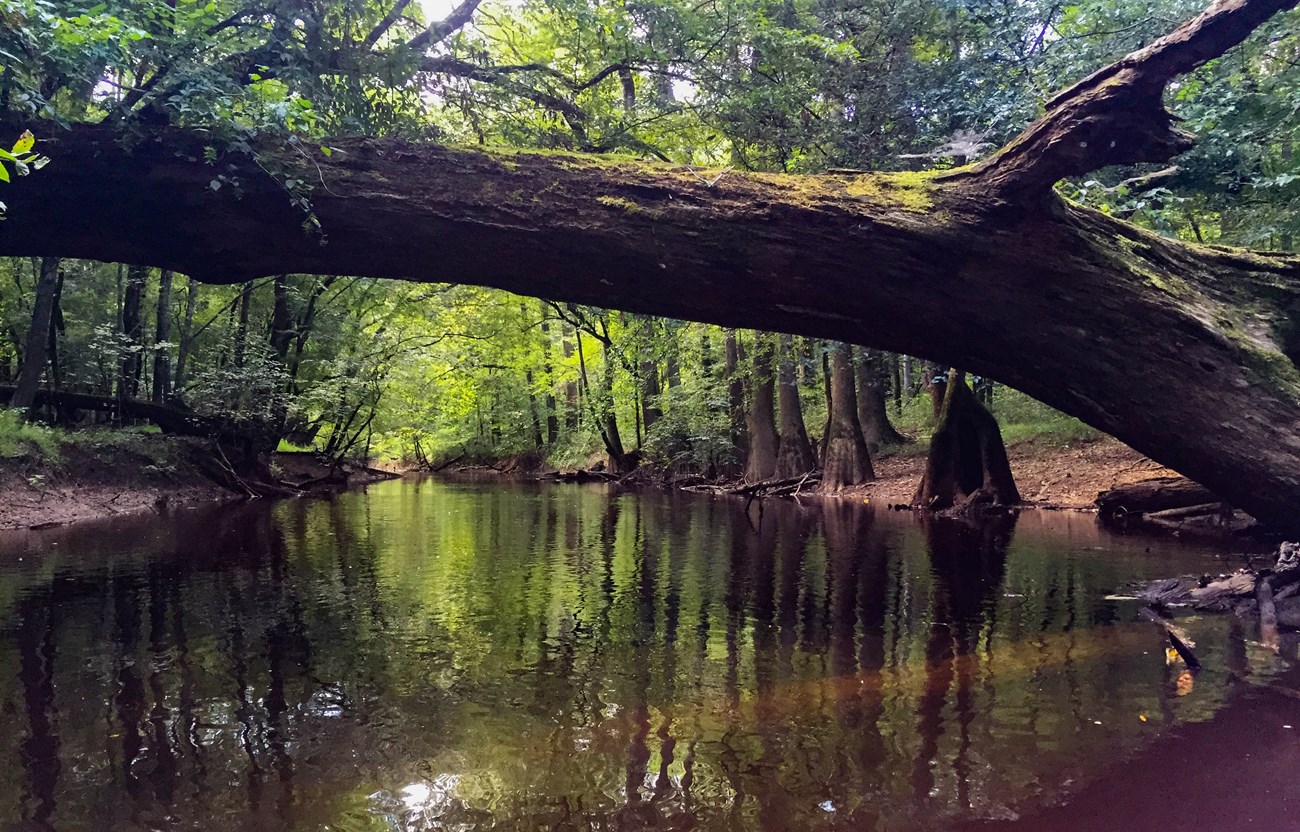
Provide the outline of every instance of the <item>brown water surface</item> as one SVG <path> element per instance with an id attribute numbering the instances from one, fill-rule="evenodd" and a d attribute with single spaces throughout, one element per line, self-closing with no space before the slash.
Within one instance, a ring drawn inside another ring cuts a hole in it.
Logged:
<path id="1" fill-rule="evenodd" d="M 614 493 L 601 488 L 397 481 L 324 501 L 258 503 L 0 537 L 0 829 L 43 830 L 941 830 L 1032 815 L 1076 795 L 1103 803 L 1119 766 L 1163 754 L 1203 728 L 1216 745 L 1259 741 L 1260 721 L 1243 719 L 1286 661 L 1255 644 L 1251 625 L 1228 617 L 1187 619 L 1205 670 L 1190 683 L 1132 603 L 1106 597 L 1130 580 L 1228 568 L 1221 549 L 1106 534 L 1087 515 L 1040 513 L 977 530 L 842 502 L 768 501 L 763 507 L 678 493 Z M 1269 721 L 1266 734 L 1294 744 L 1296 735 Z"/>

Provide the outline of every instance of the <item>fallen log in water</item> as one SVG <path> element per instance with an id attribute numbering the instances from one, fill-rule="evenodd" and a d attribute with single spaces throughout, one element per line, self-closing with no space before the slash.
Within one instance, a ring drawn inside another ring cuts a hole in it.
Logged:
<path id="1" fill-rule="evenodd" d="M 1095 502 L 1102 520 L 1123 525 L 1135 521 L 1173 531 L 1219 535 L 1226 533 L 1237 534 L 1258 529 L 1258 525 L 1251 516 L 1220 500 L 1206 488 L 1184 477 L 1161 477 L 1118 486 L 1099 494 Z"/>
<path id="2" fill-rule="evenodd" d="M 753 483 L 745 484 L 729 489 L 728 493 L 745 496 L 751 499 L 770 496 L 796 496 L 805 488 L 811 489 L 820 483 L 820 473 L 812 471 L 795 477 L 765 480 Z"/>
<path id="3" fill-rule="evenodd" d="M 1242 616 L 1260 618 L 1263 626 L 1300 628 L 1300 544 L 1283 543 L 1272 568 L 1259 570 L 1245 569 L 1219 576 L 1191 576 L 1155 581 L 1138 588 L 1134 596 L 1155 608 L 1185 606 L 1208 612 L 1232 612 Z"/>

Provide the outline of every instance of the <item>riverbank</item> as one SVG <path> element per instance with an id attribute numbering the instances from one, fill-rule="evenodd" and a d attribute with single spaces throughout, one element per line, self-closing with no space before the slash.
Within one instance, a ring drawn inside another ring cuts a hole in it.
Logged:
<path id="1" fill-rule="evenodd" d="M 136 512 L 246 497 L 210 479 L 211 448 L 203 440 L 106 429 L 69 434 L 74 440 L 36 442 L 0 458 L 0 530 L 40 527 Z M 1055 437 L 1037 436 L 1008 444 L 1008 455 L 1024 500 L 1034 505 L 1066 509 L 1090 509 L 1097 494 L 1110 488 L 1174 473 L 1114 439 L 1103 437 L 1062 441 Z M 906 448 L 875 459 L 876 481 L 842 492 L 840 496 L 892 505 L 909 503 L 924 471 L 925 455 Z M 274 454 L 273 467 L 285 480 L 302 483 L 325 477 L 329 472 L 309 453 Z M 380 472 L 356 471 L 349 480 L 353 484 L 382 477 Z M 524 474 L 517 468 L 505 471 L 513 476 Z"/>
<path id="2" fill-rule="evenodd" d="M 135 513 L 245 499 L 249 494 L 213 477 L 216 460 L 210 441 L 127 430 L 99 429 L 57 434 L 31 427 L 21 441 L 0 450 L 0 531 L 46 527 Z M 273 453 L 269 467 L 287 495 L 332 489 L 381 480 L 399 474 L 350 466 L 331 468 L 309 453 Z"/>
<path id="3" fill-rule="evenodd" d="M 1115 487 L 1158 477 L 1176 476 L 1175 472 L 1150 460 L 1117 440 L 1107 437 L 1079 439 L 1063 443 L 1051 438 L 1036 437 L 1008 444 L 1007 451 L 1011 469 L 1022 497 L 1028 503 L 1066 509 L 1090 509 L 1099 493 Z M 925 469 L 926 457 L 922 454 L 895 453 L 874 460 L 875 480 L 844 493 L 890 504 L 906 504 L 911 502 Z"/>
<path id="4" fill-rule="evenodd" d="M 74 442 L 58 442 L 0 458 L 0 530 L 37 528 L 170 507 L 178 507 L 239 498 L 204 474 L 199 461 L 206 448 L 200 440 L 124 431 L 99 430 L 82 432 Z"/>

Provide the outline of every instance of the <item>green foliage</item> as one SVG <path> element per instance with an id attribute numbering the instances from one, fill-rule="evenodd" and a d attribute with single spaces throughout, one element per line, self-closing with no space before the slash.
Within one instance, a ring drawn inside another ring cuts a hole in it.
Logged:
<path id="1" fill-rule="evenodd" d="M 11 181 L 13 175 L 24 176 L 35 170 L 40 170 L 50 159 L 36 154 L 33 150 L 36 140 L 31 131 L 24 131 L 8 151 L 0 147 L 0 182 L 7 183 Z M 5 217 L 6 206 L 0 201 L 0 221 Z M 13 167 L 13 174 L 9 171 Z"/>
<path id="2" fill-rule="evenodd" d="M 60 437 L 51 429 L 27 422 L 21 413 L 11 410 L 0 410 L 0 459 L 37 458 L 57 464 L 61 458 Z"/>

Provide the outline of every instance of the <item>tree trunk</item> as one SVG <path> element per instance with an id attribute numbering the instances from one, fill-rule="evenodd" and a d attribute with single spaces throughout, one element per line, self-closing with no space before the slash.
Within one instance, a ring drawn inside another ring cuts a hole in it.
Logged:
<path id="1" fill-rule="evenodd" d="M 623 446 L 618 424 L 614 396 L 615 359 L 611 344 L 606 333 L 606 339 L 602 341 L 603 351 L 603 383 L 600 397 L 601 419 L 603 423 L 603 436 L 608 453 L 610 469 L 615 473 L 626 473 L 632 466 Z"/>
<path id="2" fill-rule="evenodd" d="M 825 404 L 825 418 L 823 427 L 816 450 L 820 467 L 824 468 L 833 415 L 832 377 L 831 362 L 831 344 L 823 343 L 820 349 L 821 372 L 823 393 Z"/>
<path id="3" fill-rule="evenodd" d="M 648 433 L 653 426 L 663 415 L 659 402 L 661 393 L 658 366 L 653 360 L 645 360 L 640 363 L 641 389 L 641 416 L 644 429 Z"/>
<path id="4" fill-rule="evenodd" d="M 171 300 L 173 273 L 165 269 L 160 272 L 159 290 L 156 311 L 154 347 L 152 402 L 161 404 L 170 397 L 170 387 L 171 383 L 169 346 L 165 346 L 170 339 L 171 311 Z"/>
<path id="5" fill-rule="evenodd" d="M 832 365 L 830 415 L 825 443 L 825 451 L 821 487 L 825 491 L 834 491 L 874 479 L 874 473 L 868 449 L 858 420 L 852 355 L 848 344 L 838 343 L 832 347 Z"/>
<path id="6" fill-rule="evenodd" d="M 567 379 L 562 386 L 565 409 L 565 428 L 567 433 L 572 434 L 578 430 L 581 415 L 580 386 L 578 381 L 571 379 Z M 562 355 L 565 359 L 571 359 L 574 353 L 573 342 L 570 337 L 568 325 L 563 325 L 561 345 Z"/>
<path id="7" fill-rule="evenodd" d="M 238 299 L 238 321 L 235 335 L 234 354 L 234 367 L 241 369 L 245 366 L 246 361 L 248 334 L 250 322 L 250 311 L 253 283 L 249 282 L 244 285 Z"/>
<path id="8" fill-rule="evenodd" d="M 781 334 L 779 341 L 779 377 L 780 439 L 774 478 L 781 479 L 794 477 L 815 469 L 818 463 L 807 435 L 795 370 L 793 340 L 789 334 Z"/>
<path id="9" fill-rule="evenodd" d="M 925 382 L 930 398 L 932 419 L 936 425 L 941 417 L 946 390 L 948 376 L 942 368 L 931 362 L 925 362 Z"/>
<path id="10" fill-rule="evenodd" d="M 152 264 L 219 283 L 283 273 L 345 274 L 409 279 L 431 261 L 457 280 L 575 303 L 853 342 L 961 366 L 997 380 L 1113 435 L 1281 530 L 1300 531 L 1300 368 L 1300 257 L 1184 245 L 1060 199 L 1052 185 L 1110 165 L 1166 161 L 1193 144 L 1161 106 L 1167 83 L 1240 43 L 1259 25 L 1297 0 L 1221 0 L 1178 29 L 1047 101 L 1043 116 L 1001 150 L 972 165 L 942 173 L 783 175 L 727 171 L 708 178 L 686 168 L 524 152 L 501 154 L 377 139 L 329 138 L 333 154 L 304 160 L 299 150 L 265 139 L 255 159 L 197 129 L 145 128 L 133 142 L 121 142 L 116 124 L 77 125 L 41 138 L 52 164 L 5 187 L 9 214 L 0 235 L 0 256 L 59 256 Z M 303 218 L 266 167 L 319 182 L 311 206 L 324 234 L 303 232 Z M 206 146 L 241 187 L 212 191 Z"/>
<path id="11" fill-rule="evenodd" d="M 735 329 L 728 328 L 725 333 L 725 348 L 724 371 L 728 387 L 728 411 L 730 430 L 730 438 L 735 451 L 736 459 L 742 463 L 747 459 L 748 437 L 746 426 L 744 380 L 739 370 L 741 357 Z"/>
<path id="12" fill-rule="evenodd" d="M 272 353 L 281 365 L 287 369 L 289 353 L 294 334 L 294 322 L 290 303 L 288 275 L 277 275 L 273 282 L 273 305 L 270 323 L 269 342 Z"/>
<path id="13" fill-rule="evenodd" d="M 906 442 L 907 438 L 897 432 L 888 419 L 886 394 L 887 370 L 879 351 L 856 348 L 854 352 L 854 367 L 856 387 L 858 417 L 869 451 L 875 455 L 883 444 L 898 445 Z"/>
<path id="14" fill-rule="evenodd" d="M 539 449 L 545 447 L 545 439 L 542 429 L 542 422 L 539 412 L 539 407 L 535 387 L 535 380 L 532 370 L 528 368 L 525 372 L 526 388 L 528 392 L 529 408 L 533 437 L 534 447 Z"/>
<path id="15" fill-rule="evenodd" d="M 196 310 L 199 282 L 190 277 L 188 281 L 185 311 L 180 325 L 178 353 L 175 375 L 173 382 L 173 389 L 178 390 L 182 388 L 187 377 L 188 364 L 192 350 L 193 319 Z"/>
<path id="16" fill-rule="evenodd" d="M 540 330 L 542 338 L 543 374 L 545 379 L 546 389 L 544 400 L 546 411 L 546 443 L 547 447 L 554 446 L 558 439 L 559 427 L 555 389 L 554 367 L 552 361 L 552 344 L 549 321 L 547 317 L 547 311 L 544 303 L 539 302 L 541 317 Z"/>
<path id="17" fill-rule="evenodd" d="M 939 419 L 932 437 L 925 475 L 912 501 L 914 505 L 932 510 L 967 509 L 989 505 L 1014 505 L 1021 501 L 1014 481 L 996 419 L 986 410 L 966 383 L 965 373 L 954 369 L 949 372 Z"/>
<path id="18" fill-rule="evenodd" d="M 772 478 L 775 472 L 778 437 L 775 420 L 775 395 L 773 375 L 773 336 L 767 333 L 755 333 L 753 356 L 753 389 L 750 407 L 747 417 L 747 430 L 750 438 L 748 455 L 744 477 L 750 483 Z"/>
<path id="19" fill-rule="evenodd" d="M 56 391 L 62 387 L 62 374 L 59 345 L 59 338 L 66 333 L 66 324 L 62 309 L 62 295 L 64 284 L 64 269 L 58 268 L 54 294 L 52 315 L 47 346 L 50 384 Z"/>
<path id="20" fill-rule="evenodd" d="M 44 257 L 41 261 L 31 321 L 25 341 L 22 360 L 16 381 L 14 393 L 10 401 L 10 408 L 26 411 L 30 415 L 47 361 L 47 345 L 49 340 L 57 290 L 60 259 L 56 257 Z"/>
<path id="21" fill-rule="evenodd" d="M 141 266 L 130 266 L 127 271 L 122 304 L 121 325 L 122 347 L 123 351 L 119 366 L 118 397 L 126 399 L 137 398 L 143 365 L 143 334 L 142 303 L 147 281 L 148 269 Z"/>

